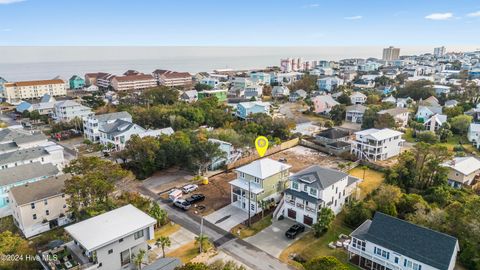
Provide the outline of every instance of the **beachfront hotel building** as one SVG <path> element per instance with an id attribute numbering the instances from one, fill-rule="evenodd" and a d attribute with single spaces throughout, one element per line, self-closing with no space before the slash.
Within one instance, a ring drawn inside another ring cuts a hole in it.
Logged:
<path id="1" fill-rule="evenodd" d="M 38 99 L 42 98 L 46 94 L 53 96 L 65 96 L 67 93 L 66 86 L 64 81 L 60 79 L 55 79 L 53 80 L 48 80 L 26 81 L 6 83 L 4 85 L 4 90 L 1 94 L 3 99 L 9 103 L 18 103 L 22 100 L 29 99 Z"/>

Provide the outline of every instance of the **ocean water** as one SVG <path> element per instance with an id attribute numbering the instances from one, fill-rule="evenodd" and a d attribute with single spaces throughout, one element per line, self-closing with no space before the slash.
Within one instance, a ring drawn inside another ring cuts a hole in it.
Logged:
<path id="1" fill-rule="evenodd" d="M 344 47 L 241 47 L 160 47 L 91 47 L 85 46 L 79 47 L 71 46 L 57 47 L 53 46 L 37 47 L 5 46 L 0 48 L 0 76 L 10 81 L 49 79 L 59 76 L 66 81 L 73 75 L 83 75 L 89 72 L 108 72 L 114 74 L 121 74 L 127 70 L 132 69 L 149 74 L 156 69 L 169 69 L 179 71 L 187 71 L 193 73 L 227 68 L 240 69 L 262 68 L 268 66 L 279 65 L 281 58 L 294 57 L 301 57 L 306 60 L 337 60 L 356 57 L 361 58 L 375 57 L 380 58 L 382 53 L 382 46 Z M 433 52 L 433 47 L 423 46 L 411 47 L 401 47 L 401 55 Z M 472 50 L 476 48 L 465 46 L 458 46 L 447 50 Z"/>

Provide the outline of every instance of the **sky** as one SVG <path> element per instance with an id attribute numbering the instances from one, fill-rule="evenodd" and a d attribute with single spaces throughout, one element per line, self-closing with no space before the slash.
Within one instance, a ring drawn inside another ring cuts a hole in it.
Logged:
<path id="1" fill-rule="evenodd" d="M 183 46 L 391 46 L 446 46 L 467 45 L 480 47 L 480 1 L 474 0 L 326 0 L 193 0 L 134 0 L 0 0 L 0 46 Z"/>

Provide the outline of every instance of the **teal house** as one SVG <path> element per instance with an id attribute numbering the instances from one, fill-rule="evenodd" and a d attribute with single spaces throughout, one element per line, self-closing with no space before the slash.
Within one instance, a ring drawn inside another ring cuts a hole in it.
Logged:
<path id="1" fill-rule="evenodd" d="M 70 89 L 83 89 L 85 86 L 85 80 L 82 78 L 76 75 L 75 75 L 70 78 L 69 83 Z"/>

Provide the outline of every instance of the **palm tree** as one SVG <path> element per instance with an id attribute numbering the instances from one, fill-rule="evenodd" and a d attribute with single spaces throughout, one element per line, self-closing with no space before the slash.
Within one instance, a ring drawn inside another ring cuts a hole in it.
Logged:
<path id="1" fill-rule="evenodd" d="M 208 243 L 209 239 L 208 236 L 204 235 L 205 234 L 201 234 L 195 238 L 195 243 L 198 243 L 199 245 L 199 252 L 201 253 L 203 252 L 203 248 L 206 243 Z"/>
<path id="2" fill-rule="evenodd" d="M 363 180 L 365 180 L 366 169 L 367 171 L 368 167 L 367 166 L 363 165 L 364 166 L 361 166 L 362 171 L 363 169 Z"/>
<path id="3" fill-rule="evenodd" d="M 146 253 L 146 251 L 142 249 L 140 249 L 138 253 L 135 257 L 134 262 L 138 269 L 141 269 L 144 257 L 145 257 Z"/>
<path id="4" fill-rule="evenodd" d="M 155 219 L 156 219 L 157 222 L 156 225 L 157 228 L 166 224 L 168 215 L 166 211 L 166 210 L 163 209 L 159 207 L 158 203 L 154 202 L 152 207 L 151 207 L 149 211 L 149 215 Z"/>
<path id="5" fill-rule="evenodd" d="M 169 247 L 171 246 L 171 242 L 169 237 L 167 236 L 160 236 L 160 237 L 156 239 L 155 245 L 162 248 L 163 258 L 165 258 L 165 247 Z"/>
<path id="6" fill-rule="evenodd" d="M 260 206 L 262 210 L 261 214 L 262 212 L 262 220 L 264 217 L 264 213 L 265 207 L 266 209 L 269 205 L 269 202 L 265 201 L 266 200 L 262 200 L 259 202 L 259 206 Z"/>
<path id="7" fill-rule="evenodd" d="M 338 168 L 342 171 L 346 168 L 346 164 L 342 163 L 341 162 L 338 166 Z"/>

